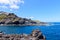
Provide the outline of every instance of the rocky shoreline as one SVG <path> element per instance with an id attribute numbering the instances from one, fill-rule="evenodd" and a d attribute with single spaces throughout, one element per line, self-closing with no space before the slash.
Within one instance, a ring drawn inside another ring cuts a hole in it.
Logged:
<path id="1" fill-rule="evenodd" d="M 15 25 L 17 24 L 0 24 L 0 26 L 49 26 L 51 24 L 45 23 L 47 24 L 43 24 L 39 23 L 41 24 L 23 24 L 22 25 L 20 24 Z"/>
<path id="2" fill-rule="evenodd" d="M 45 37 L 40 30 L 33 30 L 31 34 L 27 35 L 28 34 L 5 34 L 1 32 L 0 33 L 0 40 L 46 40 Z"/>
<path id="3" fill-rule="evenodd" d="M 30 23 L 32 24 L 0 24 L 0 26 L 44 26 L 51 25 L 49 23 L 39 22 L 41 23 L 34 24 Z"/>
<path id="4" fill-rule="evenodd" d="M 0 24 L 0 26 L 34 26 L 45 25 L 43 24 L 34 24 L 30 23 L 32 24 Z"/>
<path id="5" fill-rule="evenodd" d="M 5 11 L 0 11 L 0 26 L 8 26 L 12 25 L 15 26 L 17 25 L 22 26 L 32 26 L 36 25 L 34 26 L 39 25 L 46 25 L 46 23 L 35 20 L 33 20 L 25 18 L 19 17 L 13 13 L 3 12 Z"/>

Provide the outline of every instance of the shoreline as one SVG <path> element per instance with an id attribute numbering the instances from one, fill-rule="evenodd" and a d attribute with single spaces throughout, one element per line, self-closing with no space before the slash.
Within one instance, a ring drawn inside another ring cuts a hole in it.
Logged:
<path id="1" fill-rule="evenodd" d="M 31 34 L 5 34 L 1 32 L 0 33 L 0 40 L 46 40 L 45 37 L 40 30 L 36 29 L 38 30 L 33 30 Z"/>
<path id="2" fill-rule="evenodd" d="M 50 24 L 48 24 L 0 24 L 0 26 L 46 26 Z"/>

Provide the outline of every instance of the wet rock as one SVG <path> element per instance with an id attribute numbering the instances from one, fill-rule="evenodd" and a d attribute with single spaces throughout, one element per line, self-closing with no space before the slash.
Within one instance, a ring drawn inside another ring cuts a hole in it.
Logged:
<path id="1" fill-rule="evenodd" d="M 36 29 L 38 30 L 33 30 L 31 36 L 34 36 L 32 37 L 36 38 L 36 40 L 42 39 L 46 39 L 45 38 L 40 30 Z"/>
<path id="2" fill-rule="evenodd" d="M 0 40 L 45 40 L 45 35 L 44 37 L 40 30 L 33 30 L 31 34 L 32 35 L 22 34 L 3 34 L 1 31 L 0 33 L 0 37 L 1 35 Z"/>

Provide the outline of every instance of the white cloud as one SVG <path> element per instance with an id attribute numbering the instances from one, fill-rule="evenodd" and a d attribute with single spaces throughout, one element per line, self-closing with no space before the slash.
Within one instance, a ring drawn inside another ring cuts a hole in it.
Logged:
<path id="1" fill-rule="evenodd" d="M 28 18 L 32 19 L 35 17 L 32 16 Z"/>
<path id="2" fill-rule="evenodd" d="M 20 5 L 25 3 L 24 2 L 23 0 L 0 0 L 0 9 L 2 6 L 2 8 L 6 7 L 5 8 L 15 9 L 19 9 Z M 18 6 L 18 4 L 19 4 L 19 5 Z"/>
<path id="3" fill-rule="evenodd" d="M 10 8 L 13 9 L 19 9 L 19 6 L 15 5 L 11 5 Z"/>
<path id="4" fill-rule="evenodd" d="M 29 17 L 27 17 L 25 18 L 32 19 L 35 17 L 31 16 Z"/>
<path id="5" fill-rule="evenodd" d="M 9 0 L 0 0 L 0 3 L 3 4 L 8 4 L 9 2 Z"/>
<path id="6" fill-rule="evenodd" d="M 1 7 L 5 9 L 6 8 L 8 7 L 5 6 L 0 6 L 1 9 Z"/>

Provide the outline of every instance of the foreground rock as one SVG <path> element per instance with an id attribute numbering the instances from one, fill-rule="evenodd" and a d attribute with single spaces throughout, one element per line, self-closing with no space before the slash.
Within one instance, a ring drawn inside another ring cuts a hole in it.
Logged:
<path id="1" fill-rule="evenodd" d="M 1 32 L 0 33 L 0 40 L 45 40 L 45 36 L 43 36 L 41 32 L 39 30 L 36 30 L 32 31 L 33 32 L 29 35 L 25 34 L 5 34 Z"/>

